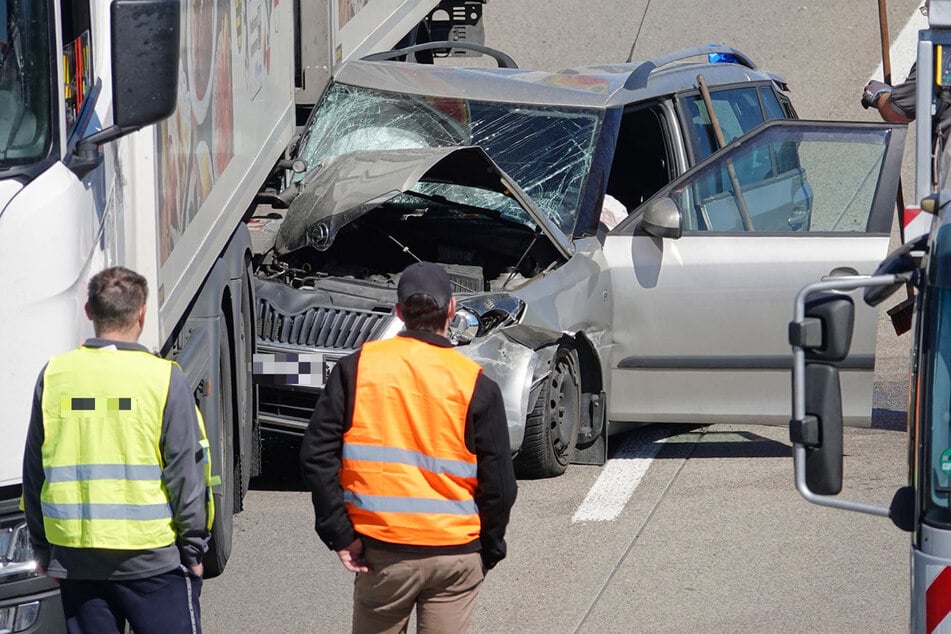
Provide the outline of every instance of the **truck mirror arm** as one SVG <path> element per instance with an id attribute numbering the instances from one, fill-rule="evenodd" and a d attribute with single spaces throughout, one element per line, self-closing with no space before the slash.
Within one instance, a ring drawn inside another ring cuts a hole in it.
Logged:
<path id="1" fill-rule="evenodd" d="M 138 130 L 140 128 L 125 128 L 117 126 L 111 126 L 82 139 L 77 145 L 75 151 L 70 160 L 69 167 L 81 180 L 102 163 L 103 158 L 100 150 L 101 146 Z"/>
<path id="2" fill-rule="evenodd" d="M 889 517 L 895 526 L 904 531 L 911 532 L 914 530 L 915 518 L 915 489 L 911 486 L 903 486 L 896 491 L 890 504 L 889 511 Z"/>
<path id="3" fill-rule="evenodd" d="M 812 491 L 806 483 L 806 445 L 794 443 L 794 463 L 796 488 L 804 499 L 814 504 L 886 517 L 891 517 L 890 509 L 864 503 L 839 499 L 835 496 L 820 495 Z"/>

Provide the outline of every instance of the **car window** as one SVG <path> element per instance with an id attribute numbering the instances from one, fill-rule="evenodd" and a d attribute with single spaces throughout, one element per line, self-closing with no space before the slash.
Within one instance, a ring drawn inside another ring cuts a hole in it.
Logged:
<path id="1" fill-rule="evenodd" d="M 713 109 L 725 138 L 725 143 L 729 143 L 750 131 L 766 120 L 784 118 L 782 107 L 775 94 L 771 90 L 743 87 L 720 90 L 712 90 L 710 95 Z M 699 163 L 718 149 L 717 138 L 708 111 L 701 95 L 697 94 L 683 99 L 688 127 L 687 137 L 690 141 L 695 163 Z"/>
<path id="2" fill-rule="evenodd" d="M 520 186 L 563 233 L 571 234 L 591 164 L 602 113 L 595 110 L 489 102 L 385 92 L 337 83 L 331 86 L 316 109 L 297 153 L 311 169 L 335 156 L 354 151 L 381 150 L 467 145 L 479 145 Z"/>
<path id="3" fill-rule="evenodd" d="M 833 132 L 817 126 L 773 127 L 722 153 L 684 179 L 673 184 L 668 194 L 682 213 L 685 232 L 864 232 L 868 230 L 872 208 L 887 149 L 888 129 L 855 127 Z"/>
<path id="4" fill-rule="evenodd" d="M 765 111 L 765 118 L 768 120 L 788 118 L 782 104 L 779 100 L 775 92 L 769 88 L 765 87 L 759 87 L 758 92 Z"/>

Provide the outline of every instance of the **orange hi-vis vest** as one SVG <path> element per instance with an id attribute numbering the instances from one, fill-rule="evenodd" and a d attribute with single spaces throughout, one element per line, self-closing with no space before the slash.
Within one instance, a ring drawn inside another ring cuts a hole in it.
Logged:
<path id="1" fill-rule="evenodd" d="M 439 347 L 414 338 L 400 337 L 364 344 L 358 361 L 352 426 L 343 436 L 341 480 L 346 508 L 357 533 L 388 543 L 418 546 L 450 546 L 467 544 L 479 538 L 480 520 L 474 494 L 477 484 L 477 457 L 465 445 L 466 416 L 481 366 L 451 348 Z"/>

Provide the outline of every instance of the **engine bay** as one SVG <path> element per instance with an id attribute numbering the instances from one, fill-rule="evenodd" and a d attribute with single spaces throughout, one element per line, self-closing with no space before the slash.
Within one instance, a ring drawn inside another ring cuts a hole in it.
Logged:
<path id="1" fill-rule="evenodd" d="M 279 281 L 295 289 L 308 290 L 315 289 L 332 290 L 345 280 L 371 285 L 376 292 L 368 290 L 372 296 L 384 289 L 395 291 L 401 271 L 411 263 L 422 260 L 440 263 L 449 273 L 458 294 L 516 290 L 536 276 L 555 267 L 562 257 L 539 228 L 504 217 L 499 212 L 432 199 L 428 200 L 404 194 L 378 206 L 338 229 L 328 247 L 307 245 L 285 253 L 269 252 L 258 258 L 257 274 L 260 279 Z M 318 224 L 308 228 L 309 232 L 326 233 Z"/>

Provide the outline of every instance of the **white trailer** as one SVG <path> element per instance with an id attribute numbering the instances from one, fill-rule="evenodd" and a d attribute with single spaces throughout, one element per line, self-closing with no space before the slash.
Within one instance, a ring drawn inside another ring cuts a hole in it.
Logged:
<path id="1" fill-rule="evenodd" d="M 295 134 L 297 102 L 314 103 L 336 63 L 352 55 L 384 50 L 421 35 L 433 15 L 470 3 L 433 0 L 85 0 L 0 0 L 0 271 L 0 385 L 0 632 L 64 631 L 56 586 L 36 572 L 19 506 L 23 448 L 35 380 L 49 356 L 74 348 L 93 332 L 83 313 L 87 279 L 105 266 L 122 265 L 146 275 L 151 288 L 142 343 L 156 353 L 178 361 L 191 381 L 213 445 L 213 468 L 223 483 L 214 490 L 218 514 L 205 570 L 212 575 L 222 572 L 231 549 L 231 518 L 259 464 L 259 439 L 250 370 L 255 338 L 249 267 L 252 247 L 244 219 Z"/>

